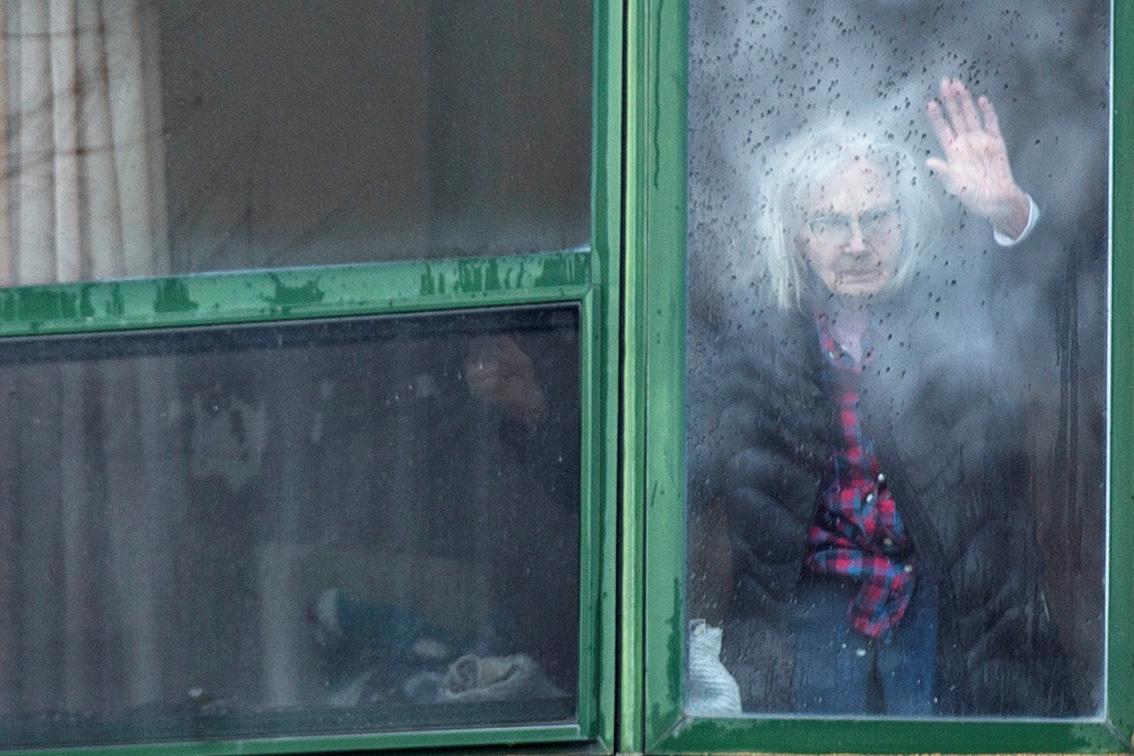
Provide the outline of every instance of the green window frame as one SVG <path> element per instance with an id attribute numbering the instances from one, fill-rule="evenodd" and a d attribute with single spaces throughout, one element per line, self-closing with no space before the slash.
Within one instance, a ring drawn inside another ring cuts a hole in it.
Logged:
<path id="1" fill-rule="evenodd" d="M 204 740 L 45 749 L 8 750 L 4 753 L 147 754 L 313 753 L 386 749 L 501 746 L 521 744 L 555 744 L 608 753 L 615 738 L 615 610 L 618 366 L 622 224 L 622 123 L 623 9 L 620 2 L 595 0 L 593 6 L 591 179 L 590 184 L 590 243 L 586 247 L 480 258 L 413 260 L 353 265 L 16 287 L 0 290 L 0 338 L 135 332 L 192 326 L 278 322 L 354 316 L 422 313 L 569 302 L 579 307 L 582 406 L 579 660 L 577 721 L 572 724 L 469 727 L 308 736 L 239 737 L 215 734 Z"/>
<path id="2" fill-rule="evenodd" d="M 627 18 L 627 256 L 625 284 L 627 350 L 624 407 L 627 438 L 623 495 L 635 508 L 624 517 L 624 615 L 635 620 L 623 630 L 621 745 L 627 750 L 661 753 L 718 751 L 889 752 L 1130 752 L 1134 747 L 1134 633 L 1128 620 L 1134 613 L 1134 271 L 1134 124 L 1129 107 L 1134 90 L 1134 1 L 1114 0 L 1112 26 L 1112 249 L 1110 371 L 1109 618 L 1106 710 L 1099 720 L 1035 721 L 898 720 L 785 718 L 709 719 L 686 716 L 681 709 L 685 660 L 685 436 L 684 425 L 686 177 L 686 129 L 688 1 L 631 0 Z"/>

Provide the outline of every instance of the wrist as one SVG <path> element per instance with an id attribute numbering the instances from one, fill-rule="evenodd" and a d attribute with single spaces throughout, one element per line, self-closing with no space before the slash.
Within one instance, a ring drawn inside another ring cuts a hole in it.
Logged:
<path id="1" fill-rule="evenodd" d="M 1015 185 L 1007 197 L 998 207 L 995 211 L 988 216 L 994 230 L 1011 239 L 1018 239 L 1024 232 L 1028 225 L 1030 213 L 1030 203 L 1029 196 Z"/>

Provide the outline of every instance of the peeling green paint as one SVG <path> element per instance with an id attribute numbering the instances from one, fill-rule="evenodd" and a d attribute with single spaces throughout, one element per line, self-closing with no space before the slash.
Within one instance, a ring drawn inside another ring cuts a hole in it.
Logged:
<path id="1" fill-rule="evenodd" d="M 276 308 L 286 309 L 294 307 L 317 304 L 323 301 L 326 293 L 320 289 L 318 277 L 306 281 L 298 285 L 290 285 L 277 274 L 269 272 L 268 277 L 273 285 L 273 290 L 269 295 L 260 294 L 261 299 Z"/>
<path id="2" fill-rule="evenodd" d="M 535 278 L 534 284 L 538 286 L 571 284 L 580 284 L 586 282 L 590 268 L 590 261 L 587 255 L 566 254 L 550 255 L 545 259 L 541 272 Z"/>
<path id="3" fill-rule="evenodd" d="M 499 262 L 494 259 L 487 264 L 485 271 L 485 279 L 484 286 L 485 290 L 498 290 L 502 288 L 500 277 Z"/>
<path id="4" fill-rule="evenodd" d="M 662 732 L 683 725 L 683 717 L 679 714 L 675 722 L 673 715 L 673 702 L 677 703 L 676 707 L 680 712 L 682 699 L 681 692 L 684 674 L 683 632 L 669 632 L 666 639 L 667 653 L 664 662 L 668 696 L 663 700 L 656 699 L 649 702 L 650 720 L 650 728 L 652 732 Z M 678 627 L 682 625 L 683 611 L 683 593 L 681 579 L 673 579 L 671 613 L 666 619 L 667 627 Z"/>
<path id="5" fill-rule="evenodd" d="M 539 254 L 517 259 L 504 257 L 455 260 L 444 266 L 431 262 L 421 264 L 418 292 L 419 296 L 438 296 L 450 292 L 468 295 L 485 295 L 495 292 L 514 291 L 527 288 L 547 288 L 584 285 L 589 282 L 591 265 L 589 250 L 581 250 Z"/>
<path id="6" fill-rule="evenodd" d="M 435 294 L 437 289 L 437 285 L 434 280 L 432 269 L 429 263 L 423 263 L 423 271 L 420 278 L 420 283 L 419 294 L 422 296 L 429 296 Z"/>
<path id="7" fill-rule="evenodd" d="M 74 287 L 41 286 L 12 289 L 3 292 L 3 303 L 0 307 L 5 319 L 41 322 L 46 320 L 63 319 L 75 319 L 80 316 L 79 299 L 79 291 Z"/>
<path id="8" fill-rule="evenodd" d="M 119 284 L 110 284 L 108 287 L 109 296 L 104 304 L 104 315 L 116 318 L 122 317 L 126 313 L 125 298 Z M 94 286 L 87 286 L 88 296 L 94 296 Z"/>
<path id="9" fill-rule="evenodd" d="M 405 261 L 305 270 L 203 274 L 176 278 L 136 279 L 0 289 L 0 336 L 88 332 L 259 321 L 277 318 L 343 316 L 581 300 L 590 289 L 590 250 L 544 253 L 501 259 Z"/>
<path id="10" fill-rule="evenodd" d="M 199 305 L 190 298 L 188 285 L 184 280 L 173 278 L 158 281 L 158 286 L 154 303 L 154 313 L 191 312 L 197 310 Z"/>
<path id="11" fill-rule="evenodd" d="M 479 292 L 484 290 L 484 264 L 476 261 L 459 261 L 457 268 L 457 283 L 456 290 L 468 293 Z"/>
<path id="12" fill-rule="evenodd" d="M 79 300 L 79 315 L 84 318 L 92 318 L 95 314 L 95 309 L 92 300 L 92 292 L 90 286 L 85 286 L 80 289 Z"/>

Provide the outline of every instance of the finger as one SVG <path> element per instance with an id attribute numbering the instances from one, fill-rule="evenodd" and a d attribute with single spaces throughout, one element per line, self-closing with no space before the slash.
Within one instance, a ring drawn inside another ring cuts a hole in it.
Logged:
<path id="1" fill-rule="evenodd" d="M 949 119 L 949 126 L 953 127 L 954 133 L 963 134 L 968 130 L 965 126 L 965 114 L 960 108 L 960 102 L 957 98 L 953 80 L 950 78 L 941 84 L 941 104 L 945 109 L 946 115 Z"/>
<path id="2" fill-rule="evenodd" d="M 979 129 L 979 121 L 974 118 L 975 110 L 972 105 L 968 91 L 960 81 L 951 78 L 947 84 L 944 104 L 950 117 L 952 127 L 958 135 Z"/>
<path id="3" fill-rule="evenodd" d="M 965 118 L 960 101 L 956 96 L 952 80 L 946 80 L 942 86 L 942 96 L 941 101 L 950 124 L 955 134 L 962 134 L 969 130 L 967 126 Z"/>
<path id="4" fill-rule="evenodd" d="M 982 127 L 981 120 L 973 97 L 962 81 L 954 80 L 954 92 L 965 120 L 966 127 L 972 131 L 980 131 Z"/>
<path id="5" fill-rule="evenodd" d="M 956 136 L 944 115 L 942 109 L 941 104 L 935 100 L 931 100 L 927 105 L 927 114 L 937 138 L 942 147 L 946 152 L 950 151 L 953 141 Z"/>
<path id="6" fill-rule="evenodd" d="M 945 103 L 950 96 L 950 79 L 943 77 L 940 82 L 937 97 L 936 99 L 941 103 Z"/>
<path id="7" fill-rule="evenodd" d="M 978 100 L 978 104 L 982 111 L 984 123 L 984 130 L 991 136 L 992 136 L 1003 142 L 1003 138 L 1000 130 L 998 116 L 990 100 L 986 96 L 981 96 Z"/>

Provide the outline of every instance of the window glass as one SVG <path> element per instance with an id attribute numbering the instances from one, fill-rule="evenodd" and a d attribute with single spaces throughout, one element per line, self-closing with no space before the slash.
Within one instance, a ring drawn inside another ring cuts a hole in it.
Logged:
<path id="1" fill-rule="evenodd" d="M 686 712 L 706 716 L 750 714 L 1025 717 L 1093 716 L 1104 704 L 1105 433 L 1108 237 L 1109 6 L 1104 2 L 918 2 L 817 0 L 753 2 L 690 2 L 689 76 L 688 563 Z"/>
<path id="2" fill-rule="evenodd" d="M 0 711 L 5 745 L 41 745 L 564 722 L 576 719 L 579 608 L 580 380 L 577 306 L 555 306 L 469 313 L 363 318 L 87 337 L 9 340 L 0 344 L 4 413 L 0 533 L 6 556 L 0 578 Z"/>
<path id="3" fill-rule="evenodd" d="M 224 270 L 560 250 L 587 244 L 589 237 L 591 3 L 555 0 L 278 0 L 268 10 L 237 0 L 197 0 L 48 3 L 16 0 L 0 15 L 6 78 L 0 77 L 0 155 L 8 182 L 0 190 L 0 282 L 26 284 Z"/>

